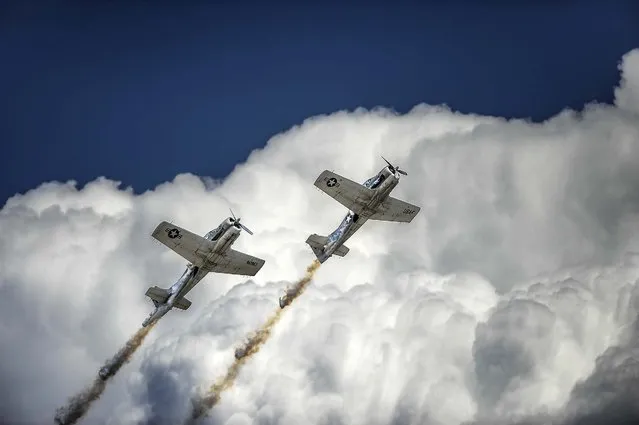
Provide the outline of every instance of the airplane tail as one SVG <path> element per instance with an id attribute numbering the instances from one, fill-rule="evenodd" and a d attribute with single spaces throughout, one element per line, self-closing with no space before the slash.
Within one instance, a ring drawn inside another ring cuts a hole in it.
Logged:
<path id="1" fill-rule="evenodd" d="M 318 258 L 321 262 L 324 254 L 324 247 L 328 241 L 328 238 L 325 236 L 321 236 L 316 234 L 312 234 L 307 238 L 306 242 L 312 249 L 317 258 Z M 343 245 L 337 249 L 332 253 L 338 256 L 343 257 L 349 252 L 349 248 Z"/>
<path id="2" fill-rule="evenodd" d="M 155 306 L 158 307 L 158 305 L 165 304 L 168 300 L 171 294 L 168 290 L 155 286 L 148 288 L 145 294 L 147 296 L 153 301 Z M 183 310 L 187 310 L 191 305 L 191 301 L 183 297 L 176 301 L 173 305 L 173 307 Z"/>

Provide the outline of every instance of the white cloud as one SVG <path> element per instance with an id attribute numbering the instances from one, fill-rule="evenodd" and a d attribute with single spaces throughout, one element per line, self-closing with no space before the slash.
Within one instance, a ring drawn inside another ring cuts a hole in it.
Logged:
<path id="1" fill-rule="evenodd" d="M 72 184 L 50 183 L 9 200 L 0 213 L 0 349 L 1 411 L 5 419 L 51 422 L 55 408 L 93 379 L 98 368 L 134 332 L 152 308 L 143 295 L 148 285 L 170 286 L 186 262 L 152 240 L 149 234 L 159 221 L 168 219 L 201 234 L 216 226 L 232 208 L 256 234 L 240 236 L 236 248 L 268 260 L 259 275 L 246 282 L 232 276 L 210 275 L 192 292 L 189 312 L 169 312 L 87 415 L 87 423 L 175 423 L 187 414 L 190 396 L 224 373 L 236 344 L 270 314 L 287 282 L 298 278 L 314 256 L 304 242 L 309 233 L 328 234 L 339 222 L 345 209 L 311 186 L 324 167 L 361 182 L 382 167 L 380 153 L 409 172 L 392 195 L 423 207 L 412 225 L 370 222 L 347 243 L 352 252 L 324 263 L 311 287 L 285 315 L 267 344 L 244 368 L 234 388 L 225 393 L 208 423 L 242 424 L 247 423 L 449 424 L 552 412 L 596 396 L 601 376 L 615 367 L 606 355 L 592 378 L 572 393 L 574 385 L 594 372 L 596 358 L 615 343 L 624 360 L 633 357 L 626 327 L 636 316 L 638 268 L 627 253 L 637 249 L 639 198 L 639 50 L 624 56 L 621 85 L 616 91 L 616 106 L 590 105 L 581 112 L 566 111 L 542 124 L 454 113 L 443 107 L 419 106 L 404 116 L 385 110 L 342 112 L 312 119 L 274 138 L 220 183 L 186 174 L 139 196 L 101 178 L 79 190 Z"/>
<path id="2" fill-rule="evenodd" d="M 639 49 L 636 49 L 623 56 L 619 66 L 621 73 L 621 83 L 619 87 L 615 89 L 615 103 L 619 108 L 635 113 L 639 113 Z"/>

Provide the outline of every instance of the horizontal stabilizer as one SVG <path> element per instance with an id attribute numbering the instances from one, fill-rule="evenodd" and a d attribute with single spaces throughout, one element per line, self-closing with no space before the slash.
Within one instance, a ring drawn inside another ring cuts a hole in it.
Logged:
<path id="1" fill-rule="evenodd" d="M 159 304 L 164 304 L 168 299 L 170 295 L 169 291 L 156 286 L 148 288 L 145 294 L 155 302 Z"/>
<path id="2" fill-rule="evenodd" d="M 317 257 L 319 257 L 323 252 L 324 247 L 328 241 L 328 238 L 325 236 L 321 236 L 316 234 L 312 234 L 307 238 L 306 243 L 310 246 Z M 343 257 L 349 252 L 349 248 L 343 245 L 336 250 L 332 253 L 338 256 Z"/>
<path id="3" fill-rule="evenodd" d="M 187 299 L 184 297 L 183 297 L 179 299 L 174 303 L 173 307 L 177 308 L 181 310 L 187 310 L 191 305 L 191 301 Z"/>
<path id="4" fill-rule="evenodd" d="M 343 245 L 336 249 L 333 254 L 337 255 L 338 256 L 343 257 L 349 252 L 349 248 Z"/>
<path id="5" fill-rule="evenodd" d="M 323 248 L 327 241 L 327 237 L 321 236 L 316 234 L 312 234 L 307 238 L 306 243 L 310 246 L 314 253 L 319 259 L 323 252 Z"/>
<path id="6" fill-rule="evenodd" d="M 169 291 L 156 286 L 148 288 L 145 294 L 147 296 L 153 300 L 155 305 L 160 305 L 166 303 L 170 295 Z M 191 305 L 191 301 L 183 297 L 173 303 L 173 307 L 183 310 L 187 310 Z"/>
<path id="7" fill-rule="evenodd" d="M 326 244 L 328 240 L 329 239 L 325 236 L 321 236 L 316 234 L 312 234 L 307 238 L 306 243 L 313 247 L 323 248 Z"/>

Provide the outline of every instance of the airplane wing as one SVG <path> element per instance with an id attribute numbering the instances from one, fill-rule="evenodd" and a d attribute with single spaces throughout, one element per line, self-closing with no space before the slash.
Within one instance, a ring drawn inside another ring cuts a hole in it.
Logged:
<path id="1" fill-rule="evenodd" d="M 193 264 L 200 267 L 203 265 L 203 261 L 213 248 L 213 244 L 204 238 L 178 226 L 162 221 L 156 228 L 152 234 L 154 238 Z"/>
<path id="2" fill-rule="evenodd" d="M 211 262 L 207 263 L 205 269 L 211 272 L 229 274 L 233 274 L 249 276 L 254 276 L 261 269 L 265 262 L 264 260 L 229 248 L 223 255 L 217 257 Z"/>
<path id="3" fill-rule="evenodd" d="M 410 223 L 420 210 L 422 208 L 389 196 L 377 207 L 377 211 L 368 219 L 374 220 Z"/>
<path id="4" fill-rule="evenodd" d="M 374 195 L 374 191 L 358 183 L 332 172 L 325 170 L 319 175 L 314 184 L 318 188 L 339 202 L 351 211 L 358 213 L 367 205 Z"/>

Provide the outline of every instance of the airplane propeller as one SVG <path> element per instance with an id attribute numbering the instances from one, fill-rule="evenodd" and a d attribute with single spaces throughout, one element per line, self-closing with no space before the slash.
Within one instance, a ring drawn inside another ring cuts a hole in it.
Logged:
<path id="1" fill-rule="evenodd" d="M 382 156 L 382 158 L 388 165 L 391 172 L 395 173 L 395 172 L 399 173 L 403 175 L 407 175 L 407 173 L 399 168 L 394 166 L 387 160 Z"/>
<path id="2" fill-rule="evenodd" d="M 253 232 L 245 226 L 244 225 L 240 223 L 241 218 L 236 218 L 232 210 L 232 209 L 229 208 L 232 215 L 232 219 L 231 217 L 230 220 L 233 224 L 235 227 L 240 228 L 246 231 L 248 234 L 253 235 Z"/>

